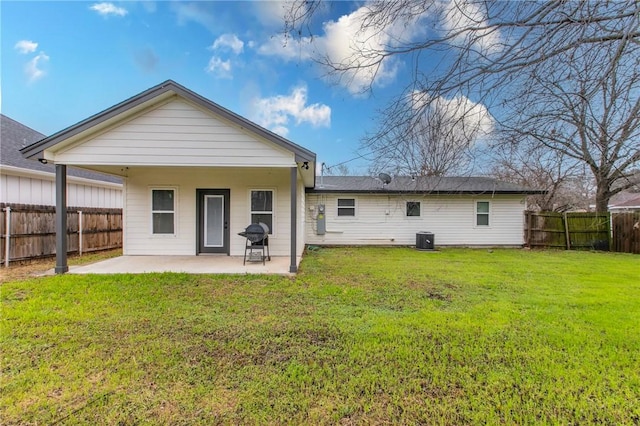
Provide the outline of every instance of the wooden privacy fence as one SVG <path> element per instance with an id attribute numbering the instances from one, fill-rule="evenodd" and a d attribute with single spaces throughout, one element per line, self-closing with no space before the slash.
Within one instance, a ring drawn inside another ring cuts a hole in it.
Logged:
<path id="1" fill-rule="evenodd" d="M 613 213 L 611 222 L 613 230 L 613 237 L 612 251 L 639 254 L 640 254 L 640 212 L 631 212 L 629 213 Z"/>
<path id="2" fill-rule="evenodd" d="M 1 204 L 0 220 L 1 252 L 2 261 L 7 267 L 9 261 L 23 260 L 50 256 L 56 254 L 55 211 L 55 207 L 11 204 Z M 74 252 L 81 253 L 122 247 L 122 209 L 84 208 L 69 207 L 67 211 L 67 236 L 68 252 Z"/>
<path id="3" fill-rule="evenodd" d="M 640 213 L 618 213 L 611 215 L 607 213 L 567 213 L 545 212 L 533 212 L 527 211 L 525 215 L 525 244 L 530 247 L 549 247 L 553 248 L 609 250 L 621 252 L 640 253 L 640 223 Z"/>

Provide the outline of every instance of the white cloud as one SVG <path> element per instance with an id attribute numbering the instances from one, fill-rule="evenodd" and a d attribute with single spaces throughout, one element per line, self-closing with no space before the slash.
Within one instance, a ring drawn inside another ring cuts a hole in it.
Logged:
<path id="1" fill-rule="evenodd" d="M 268 98 L 259 98 L 254 100 L 253 105 L 254 110 L 253 119 L 259 124 L 283 136 L 288 134 L 288 126 L 292 119 L 297 126 L 303 123 L 308 123 L 315 127 L 329 127 L 331 120 L 331 108 L 326 105 L 318 103 L 307 105 L 307 89 L 306 85 L 302 85 L 294 87 L 289 95 L 279 95 Z"/>
<path id="2" fill-rule="evenodd" d="M 391 40 L 390 32 L 386 29 L 378 30 L 369 26 L 362 29 L 362 24 L 366 9 L 363 7 L 348 15 L 344 15 L 336 21 L 330 21 L 324 25 L 325 36 L 323 38 L 325 52 L 328 59 L 333 63 L 339 64 L 339 68 L 348 68 L 343 77 L 342 83 L 353 94 L 361 92 L 370 85 L 376 83 L 382 85 L 395 77 L 397 70 L 393 60 L 382 56 Z"/>
<path id="3" fill-rule="evenodd" d="M 286 138 L 287 137 L 289 133 L 289 129 L 286 127 L 277 125 L 273 127 L 272 126 L 271 131 L 281 136 Z"/>
<path id="4" fill-rule="evenodd" d="M 220 50 L 228 49 L 232 51 L 237 55 L 243 52 L 244 43 L 234 34 L 223 34 L 215 40 L 211 48 L 213 50 Z"/>
<path id="5" fill-rule="evenodd" d="M 443 118 L 444 125 L 449 127 L 450 131 L 465 135 L 459 140 L 468 140 L 475 141 L 490 135 L 494 128 L 494 119 L 484 105 L 480 103 L 476 103 L 464 96 L 459 96 L 449 99 L 442 97 L 433 98 L 429 95 L 423 92 L 413 92 L 412 107 L 416 110 L 427 107 L 437 112 L 439 116 Z"/>
<path id="6" fill-rule="evenodd" d="M 312 46 L 310 38 L 305 37 L 300 40 L 291 38 L 285 38 L 283 35 L 271 37 L 267 42 L 258 47 L 257 52 L 262 55 L 269 56 L 277 56 L 287 61 L 292 60 L 308 60 L 312 58 Z"/>
<path id="7" fill-rule="evenodd" d="M 28 40 L 20 40 L 15 44 L 14 48 L 17 50 L 22 54 L 26 54 L 35 52 L 38 46 L 38 43 Z"/>
<path id="8" fill-rule="evenodd" d="M 489 24 L 482 8 L 477 4 L 469 0 L 439 0 L 426 7 L 420 2 L 408 5 L 414 10 L 403 10 L 402 19 L 372 21 L 367 18 L 372 6 L 366 3 L 358 9 L 335 20 L 329 20 L 323 24 L 323 34 L 314 38 L 286 39 L 281 36 L 272 38 L 260 45 L 257 50 L 259 54 L 279 57 L 285 60 L 308 60 L 314 58 L 327 61 L 343 71 L 332 75 L 339 76 L 339 83 L 354 95 L 367 90 L 370 86 L 384 86 L 396 78 L 400 65 L 401 56 L 388 55 L 396 48 L 409 46 L 413 42 L 424 38 L 430 30 L 440 31 L 443 37 L 464 29 L 464 32 L 449 41 L 454 44 L 461 44 L 471 37 L 475 38 L 474 48 L 485 55 L 493 53 L 499 49 L 501 39 L 500 32 Z M 275 4 L 271 7 L 277 10 L 283 9 L 281 4 Z M 372 7 L 384 7 L 384 1 Z"/>
<path id="9" fill-rule="evenodd" d="M 256 18 L 264 25 L 271 28 L 283 28 L 285 16 L 286 11 L 289 6 L 287 1 L 259 1 L 254 3 L 255 14 Z"/>
<path id="10" fill-rule="evenodd" d="M 112 15 L 121 17 L 127 15 L 128 11 L 124 8 L 115 6 L 113 3 L 104 2 L 100 3 L 97 3 L 90 6 L 90 9 L 95 11 L 99 13 L 100 15 L 104 16 L 108 16 Z"/>
<path id="11" fill-rule="evenodd" d="M 179 25 L 185 25 L 189 22 L 192 21 L 204 27 L 210 31 L 215 31 L 219 25 L 217 25 L 216 19 L 211 9 L 216 6 L 215 3 L 205 2 L 185 2 L 180 1 L 176 2 L 170 2 L 171 8 L 176 14 Z"/>
<path id="12" fill-rule="evenodd" d="M 44 64 L 49 61 L 49 57 L 43 52 L 41 52 L 31 60 L 25 64 L 24 70 L 29 82 L 33 82 L 43 77 L 47 73 L 42 68 Z"/>
<path id="13" fill-rule="evenodd" d="M 222 59 L 214 55 L 210 60 L 205 70 L 210 73 L 215 75 L 219 78 L 232 78 L 231 71 L 232 68 L 230 60 L 223 61 Z"/>
<path id="14" fill-rule="evenodd" d="M 395 78 L 398 70 L 397 61 L 392 57 L 385 56 L 389 49 L 412 40 L 415 36 L 424 32 L 420 23 L 426 15 L 416 12 L 411 22 L 392 22 L 383 27 L 364 24 L 369 7 L 364 6 L 349 14 L 341 16 L 338 20 L 325 22 L 323 26 L 324 35 L 316 37 L 298 40 L 275 37 L 258 47 L 258 53 L 265 55 L 278 56 L 286 60 L 306 60 L 315 57 L 326 60 L 344 70 L 339 81 L 352 94 L 360 93 L 372 85 L 384 86 Z"/>
<path id="15" fill-rule="evenodd" d="M 486 19 L 486 15 L 482 8 L 479 4 L 468 1 L 455 1 L 449 0 L 448 5 L 445 1 L 444 10 L 441 20 L 445 34 L 458 34 L 451 40 L 452 44 L 465 46 L 469 41 L 473 41 L 473 47 L 484 55 L 487 55 L 498 51 L 502 48 L 500 32 L 496 28 L 492 28 Z"/>

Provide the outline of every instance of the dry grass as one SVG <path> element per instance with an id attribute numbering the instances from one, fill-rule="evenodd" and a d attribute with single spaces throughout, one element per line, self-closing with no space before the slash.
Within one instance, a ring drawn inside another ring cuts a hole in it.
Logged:
<path id="1" fill-rule="evenodd" d="M 22 261 L 10 263 L 9 268 L 5 268 L 3 264 L 0 268 L 0 283 L 25 280 L 34 277 L 52 274 L 52 271 L 56 264 L 55 257 L 38 259 Z M 80 265 L 92 263 L 102 260 L 122 255 L 122 249 L 115 249 L 85 254 L 81 256 L 77 255 L 70 256 L 68 260 L 69 265 Z"/>

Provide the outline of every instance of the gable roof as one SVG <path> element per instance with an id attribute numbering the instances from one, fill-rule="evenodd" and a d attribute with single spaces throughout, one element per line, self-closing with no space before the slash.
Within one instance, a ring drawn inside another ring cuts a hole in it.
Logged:
<path id="1" fill-rule="evenodd" d="M 293 153 L 297 162 L 315 162 L 317 156 L 312 152 L 260 126 L 241 116 L 230 111 L 171 80 L 168 80 L 69 127 L 58 132 L 48 137 L 21 149 L 21 153 L 28 158 L 34 159 L 43 158 L 43 151 L 59 143 L 99 125 L 124 113 L 131 111 L 167 94 L 176 94 L 217 115 Z"/>
<path id="2" fill-rule="evenodd" d="M 326 176 L 316 178 L 316 186 L 306 191 L 310 193 L 361 193 L 374 194 L 378 193 L 385 194 L 393 193 L 404 194 L 471 194 L 475 195 L 486 194 L 521 194 L 525 195 L 545 193 L 547 191 L 534 189 L 486 177 L 417 177 L 399 176 L 393 178 L 389 184 L 383 185 L 382 181 L 376 178 L 367 176 Z"/>
<path id="3" fill-rule="evenodd" d="M 640 193 L 634 193 L 629 191 L 625 191 L 618 194 L 611 199 L 608 206 L 610 210 L 635 209 L 640 209 Z"/>
<path id="4" fill-rule="evenodd" d="M 22 156 L 19 150 L 42 139 L 46 136 L 0 113 L 0 139 L 2 143 L 0 145 L 0 165 L 54 174 L 55 172 L 55 166 L 51 164 L 44 164 L 38 161 L 29 160 Z M 114 183 L 122 183 L 121 179 L 110 175 L 88 171 L 81 169 L 69 167 L 68 174 L 71 176 L 100 181 Z"/>

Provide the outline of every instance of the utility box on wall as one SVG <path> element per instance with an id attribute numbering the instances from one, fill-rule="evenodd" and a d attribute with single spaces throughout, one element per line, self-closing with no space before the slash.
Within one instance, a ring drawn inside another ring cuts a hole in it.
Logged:
<path id="1" fill-rule="evenodd" d="M 318 206 L 318 212 L 316 220 L 316 234 L 319 235 L 324 235 L 326 231 L 326 222 L 325 209 L 325 205 L 321 204 L 319 205 Z"/>

